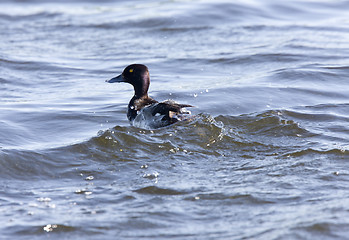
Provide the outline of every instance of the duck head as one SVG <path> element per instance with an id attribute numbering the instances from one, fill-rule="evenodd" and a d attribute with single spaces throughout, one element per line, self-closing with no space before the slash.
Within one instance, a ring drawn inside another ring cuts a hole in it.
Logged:
<path id="1" fill-rule="evenodd" d="M 110 83 L 121 82 L 125 82 L 130 84 L 134 87 L 135 95 L 135 96 L 139 98 L 145 96 L 147 96 L 148 89 L 150 84 L 150 80 L 148 68 L 144 65 L 140 64 L 133 64 L 126 67 L 121 74 L 111 79 L 106 81 L 106 82 Z"/>

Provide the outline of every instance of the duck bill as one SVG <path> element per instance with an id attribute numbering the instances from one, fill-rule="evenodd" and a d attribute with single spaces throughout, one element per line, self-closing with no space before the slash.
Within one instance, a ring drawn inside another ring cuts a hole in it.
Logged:
<path id="1" fill-rule="evenodd" d="M 123 77 L 121 73 L 120 75 L 113 78 L 109 80 L 106 80 L 106 82 L 110 83 L 121 82 L 125 82 L 124 78 Z"/>

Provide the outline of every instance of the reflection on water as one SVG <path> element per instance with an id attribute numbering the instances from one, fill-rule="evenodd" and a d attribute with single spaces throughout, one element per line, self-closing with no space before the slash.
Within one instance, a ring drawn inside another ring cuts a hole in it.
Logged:
<path id="1" fill-rule="evenodd" d="M 0 3 L 0 30 L 3 34 L 0 46 L 1 91 L 0 136 L 0 173 L 2 180 L 0 191 L 1 235 L 6 239 L 48 238 L 59 239 L 72 238 L 103 239 L 127 238 L 226 239 L 261 238 L 342 239 L 347 236 L 348 180 L 349 106 L 348 101 L 348 35 L 347 2 L 313 1 L 292 1 L 285 3 L 265 0 L 261 2 L 187 1 L 110 2 L 78 1 L 61 3 L 38 1 L 21 2 L 8 0 Z M 193 105 L 194 119 L 157 130 L 146 130 L 130 126 L 126 117 L 126 107 L 134 91 L 127 85 L 109 85 L 104 82 L 132 63 L 143 63 L 149 67 L 151 78 L 150 95 L 159 100 L 172 99 Z"/>

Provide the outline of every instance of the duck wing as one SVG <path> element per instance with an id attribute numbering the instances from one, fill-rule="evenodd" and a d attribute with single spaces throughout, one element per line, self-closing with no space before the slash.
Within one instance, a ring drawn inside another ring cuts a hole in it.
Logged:
<path id="1" fill-rule="evenodd" d="M 153 104 L 143 107 L 135 117 L 131 124 L 134 126 L 147 129 L 154 129 L 166 126 L 175 123 L 179 121 L 185 120 L 190 118 L 190 111 L 185 110 L 185 107 L 193 107 L 192 105 L 184 104 L 179 104 L 175 102 L 170 100 L 170 101 L 161 102 L 157 102 Z"/>
<path id="2" fill-rule="evenodd" d="M 175 102 L 171 100 L 166 100 L 168 101 L 161 102 L 155 105 L 153 109 L 152 110 L 152 115 L 154 116 L 158 116 L 162 115 L 163 116 L 162 121 L 167 121 L 169 125 L 170 124 L 180 121 L 185 119 L 185 113 L 187 116 L 191 112 L 185 109 L 187 107 L 193 107 L 192 105 L 186 104 L 180 104 Z"/>

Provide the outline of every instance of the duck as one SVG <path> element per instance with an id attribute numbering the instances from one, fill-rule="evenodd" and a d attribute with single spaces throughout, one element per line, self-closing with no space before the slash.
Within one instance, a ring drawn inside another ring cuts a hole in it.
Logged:
<path id="1" fill-rule="evenodd" d="M 140 64 L 131 64 L 125 68 L 121 74 L 109 80 L 105 81 L 109 83 L 118 83 L 123 82 L 131 84 L 134 89 L 134 95 L 131 99 L 128 105 L 127 116 L 128 119 L 133 126 L 146 129 L 155 129 L 171 125 L 178 122 L 186 120 L 190 118 L 191 112 L 185 108 L 194 106 L 187 104 L 180 104 L 172 100 L 166 100 L 162 102 L 159 102 L 148 96 L 148 91 L 150 84 L 150 75 L 147 66 Z"/>

